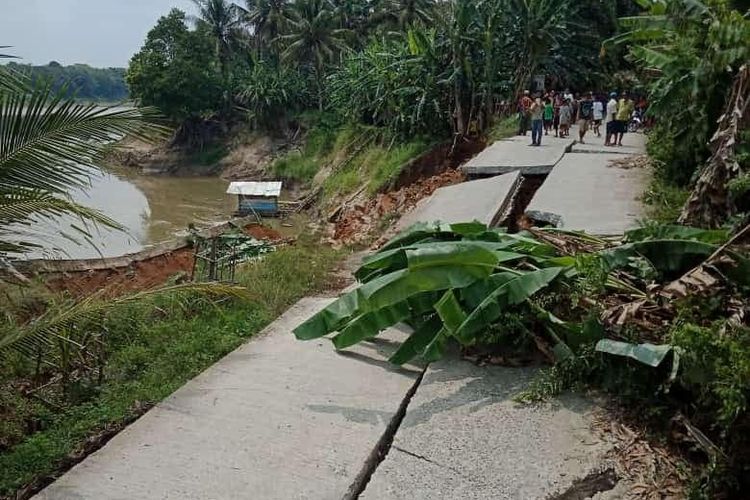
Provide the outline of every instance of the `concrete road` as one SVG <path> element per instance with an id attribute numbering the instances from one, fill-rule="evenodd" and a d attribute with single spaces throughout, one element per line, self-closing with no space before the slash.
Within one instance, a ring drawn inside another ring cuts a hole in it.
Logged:
<path id="1" fill-rule="evenodd" d="M 396 369 L 385 361 L 402 333 L 393 329 L 377 341 L 362 344 L 344 355 L 337 354 L 328 340 L 304 343 L 296 340 L 290 330 L 332 301 L 328 299 L 304 299 L 266 329 L 260 337 L 245 344 L 180 389 L 34 498 L 41 500 L 128 500 L 339 499 L 347 491 L 422 370 L 417 368 Z"/>
<path id="2" fill-rule="evenodd" d="M 532 199 L 526 210 L 526 215 L 532 220 L 566 229 L 583 231 L 599 235 L 621 235 L 626 231 L 638 226 L 638 222 L 644 215 L 640 198 L 645 190 L 650 173 L 642 168 L 626 169 L 613 165 L 611 161 L 627 157 L 622 154 L 613 154 L 600 140 L 572 147 L 575 152 L 586 148 L 586 152 L 569 153 L 556 165 Z M 624 147 L 618 149 L 633 154 L 645 153 L 645 140 L 643 134 L 627 134 Z"/>
<path id="3" fill-rule="evenodd" d="M 475 220 L 491 226 L 499 222 L 507 213 L 510 208 L 513 197 L 520 184 L 521 179 L 518 172 L 463 183 L 438 189 L 433 195 L 420 201 L 414 209 L 400 219 L 397 226 L 400 231 L 418 222 L 425 222 L 429 223 L 437 221 L 448 223 L 468 222 Z"/>
<path id="4" fill-rule="evenodd" d="M 411 402 L 388 455 L 378 468 L 360 498 L 368 500 L 496 500 L 543 499 L 569 488 L 575 479 L 581 478 L 602 465 L 602 457 L 611 445 L 594 436 L 590 429 L 590 403 L 583 398 L 569 395 L 542 406 L 520 406 L 512 401 L 513 396 L 526 387 L 537 371 L 529 368 L 481 367 L 454 358 L 431 364 Z"/>
<path id="5" fill-rule="evenodd" d="M 541 147 L 530 146 L 530 136 L 517 136 L 497 141 L 461 167 L 469 177 L 484 177 L 516 172 L 523 174 L 548 174 L 572 146 L 574 141 L 574 135 L 572 131 L 570 137 L 565 139 L 557 138 L 551 135 L 542 137 Z"/>

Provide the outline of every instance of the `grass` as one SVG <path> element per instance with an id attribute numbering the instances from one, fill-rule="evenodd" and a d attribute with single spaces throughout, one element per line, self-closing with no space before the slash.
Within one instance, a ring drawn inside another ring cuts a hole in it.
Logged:
<path id="1" fill-rule="evenodd" d="M 374 194 L 393 181 L 399 176 L 404 165 L 427 150 L 430 144 L 426 141 L 419 139 L 389 147 L 375 143 L 365 148 L 352 157 L 346 165 L 326 179 L 324 186 L 325 197 L 329 199 L 336 196 L 351 193 L 359 187 L 365 185 L 369 194 Z"/>
<path id="2" fill-rule="evenodd" d="M 6 358 L 0 378 L 0 434 L 0 440 L 19 441 L 19 426 L 26 421 L 35 421 L 42 429 L 7 449 L 0 448 L 0 495 L 10 495 L 19 488 L 38 478 L 54 472 L 69 454 L 80 448 L 84 441 L 107 426 L 127 419 L 139 403 L 160 401 L 263 328 L 298 299 L 326 284 L 328 273 L 338 258 L 337 252 L 304 238 L 297 245 L 283 249 L 243 268 L 238 280 L 255 295 L 253 301 L 240 303 L 233 300 L 215 303 L 196 296 L 187 300 L 163 299 L 130 306 L 111 314 L 106 321 L 108 358 L 105 381 L 102 385 L 88 388 L 90 396 L 75 404 L 69 404 L 62 410 L 52 411 L 33 399 L 21 398 L 12 390 L 14 379 L 22 370 L 17 360 Z"/>
<path id="3" fill-rule="evenodd" d="M 688 189 L 670 184 L 660 177 L 655 175 L 652 179 L 646 191 L 643 195 L 642 200 L 646 207 L 646 214 L 649 219 L 666 224 L 676 222 L 681 212 L 682 208 L 690 193 Z"/>
<path id="4" fill-rule="evenodd" d="M 516 135 L 519 127 L 518 116 L 512 115 L 497 122 L 488 132 L 488 139 L 490 142 L 508 138 Z"/>
<path id="5" fill-rule="evenodd" d="M 383 136 L 383 131 L 372 127 L 334 124 L 319 117 L 313 117 L 304 147 L 301 151 L 291 153 L 277 160 L 273 166 L 274 173 L 279 177 L 309 184 L 323 166 L 332 167 L 334 171 L 323 183 L 324 197 L 328 199 L 351 193 L 366 185 L 368 192 L 372 195 L 397 178 L 405 164 L 425 151 L 430 146 L 430 142 L 420 138 L 404 143 L 390 144 Z"/>
<path id="6" fill-rule="evenodd" d="M 215 144 L 206 147 L 205 149 L 195 152 L 190 155 L 190 161 L 200 166 L 214 166 L 228 154 L 228 150 L 226 146 L 222 144 Z"/>
<path id="7" fill-rule="evenodd" d="M 272 168 L 277 176 L 284 179 L 308 183 L 313 179 L 326 159 L 335 148 L 335 143 L 337 139 L 337 129 L 325 115 L 312 114 L 301 118 L 310 128 L 305 139 L 305 144 L 302 150 L 291 153 L 275 161 Z"/>
<path id="8" fill-rule="evenodd" d="M 284 179 L 299 181 L 307 183 L 313 180 L 319 169 L 319 161 L 314 157 L 306 156 L 298 152 L 288 154 L 282 158 L 276 160 L 273 166 L 273 170 L 277 177 Z"/>

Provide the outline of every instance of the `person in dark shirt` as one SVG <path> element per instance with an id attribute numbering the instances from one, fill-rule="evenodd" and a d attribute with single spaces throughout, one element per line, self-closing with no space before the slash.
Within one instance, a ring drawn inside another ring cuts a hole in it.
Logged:
<path id="1" fill-rule="evenodd" d="M 583 144 L 584 142 L 584 138 L 593 118 L 593 94 L 589 91 L 580 102 L 579 107 L 579 142 Z"/>

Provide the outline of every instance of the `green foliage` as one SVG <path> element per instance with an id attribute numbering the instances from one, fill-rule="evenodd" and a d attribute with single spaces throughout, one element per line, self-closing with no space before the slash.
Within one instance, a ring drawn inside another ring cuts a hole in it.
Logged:
<path id="1" fill-rule="evenodd" d="M 3 364 L 0 376 L 0 413 L 3 417 L 0 427 L 0 443 L 9 443 L 10 448 L 0 447 L 0 495 L 9 495 L 32 480 L 55 470 L 68 454 L 75 450 L 89 437 L 126 419 L 138 405 L 158 402 L 250 337 L 302 296 L 327 285 L 328 271 L 336 261 L 339 254 L 313 242 L 312 238 L 303 237 L 298 243 L 246 265 L 238 274 L 238 280 L 254 294 L 251 301 L 211 301 L 199 296 L 176 298 L 168 296 L 139 301 L 113 311 L 105 318 L 104 326 L 107 360 L 102 383 L 98 384 L 96 379 L 83 381 L 91 388 L 83 401 L 60 399 L 58 386 L 52 386 L 39 395 L 59 403 L 61 408 L 51 412 L 34 399 L 20 398 L 9 389 L 10 377 L 29 378 L 34 367 L 27 364 L 25 372 L 11 374 Z M 2 304 L 5 310 L 12 304 Z M 38 427 L 26 428 L 33 423 Z"/>
<path id="2" fill-rule="evenodd" d="M 113 139 L 129 135 L 148 140 L 164 131 L 150 122 L 156 118 L 152 109 L 120 109 L 79 104 L 60 93 L 54 94 L 49 85 L 40 85 L 22 77 L 6 67 L 0 68 L 0 101 L 0 259 L 8 254 L 20 253 L 33 246 L 24 240 L 23 231 L 34 231 L 32 221 L 56 219 L 65 215 L 78 218 L 83 223 L 73 226 L 75 234 L 67 235 L 72 239 L 89 237 L 90 226 L 120 227 L 115 221 L 96 211 L 71 201 L 67 196 L 69 189 L 85 189 L 92 174 L 98 173 L 99 161 Z"/>
<path id="3" fill-rule="evenodd" d="M 305 156 L 299 152 L 291 153 L 276 161 L 273 166 L 273 170 L 277 177 L 284 179 L 300 181 L 306 183 L 310 183 L 319 170 L 319 165 L 315 158 Z"/>
<path id="4" fill-rule="evenodd" d="M 428 143 L 420 140 L 415 140 L 390 147 L 376 143 L 363 146 L 362 142 L 369 142 L 372 138 L 368 137 L 366 128 L 364 132 L 358 131 L 363 135 L 355 135 L 353 140 L 342 149 L 336 151 L 342 152 L 347 155 L 342 166 L 334 171 L 324 182 L 323 186 L 326 197 L 331 198 L 338 195 L 350 193 L 354 191 L 365 183 L 369 194 L 374 194 L 396 179 L 406 164 L 428 148 Z M 340 134 L 337 142 L 341 142 L 351 133 L 345 129 Z"/>
<path id="5" fill-rule="evenodd" d="M 319 110 L 323 112 L 324 104 L 324 81 L 326 65 L 334 61 L 337 56 L 347 49 L 347 45 L 344 31 L 337 27 L 332 4 L 324 0 L 297 0 L 291 16 L 289 32 L 278 38 L 285 48 L 282 55 L 285 60 L 292 61 L 312 69 L 317 88 L 317 97 Z"/>
<path id="6" fill-rule="evenodd" d="M 709 155 L 707 145 L 716 128 L 717 120 L 722 112 L 731 87 L 731 79 L 736 70 L 750 58 L 750 48 L 745 41 L 750 38 L 750 20 L 723 0 L 656 0 L 652 2 L 640 2 L 648 11 L 647 15 L 623 18 L 620 22 L 627 31 L 612 41 L 630 44 L 631 57 L 650 77 L 648 82 L 651 96 L 650 113 L 660 119 L 656 134 L 659 143 L 656 157 L 661 163 L 664 177 L 679 185 L 686 185 Z"/>
<path id="7" fill-rule="evenodd" d="M 387 128 L 392 134 L 403 137 L 412 137 L 418 134 L 438 135 L 449 130 L 449 119 L 448 88 L 440 81 L 444 63 L 439 56 L 435 30 L 413 31 L 409 32 L 408 39 L 392 39 L 374 40 L 361 51 L 348 56 L 330 79 L 330 105 L 339 114 L 352 123 L 363 123 Z"/>
<path id="8" fill-rule="evenodd" d="M 488 141 L 496 141 L 512 137 L 517 134 L 518 128 L 518 118 L 514 114 L 513 116 L 507 117 L 495 124 L 488 132 Z"/>
<path id="9" fill-rule="evenodd" d="M 255 127 L 262 127 L 272 130 L 277 129 L 286 124 L 288 116 L 301 111 L 309 107 L 310 101 L 309 84 L 305 75 L 296 69 L 263 61 L 257 61 L 241 80 L 240 89 L 236 100 L 248 111 L 248 118 Z"/>
<path id="10" fill-rule="evenodd" d="M 711 424 L 726 432 L 736 423 L 738 418 L 746 414 L 750 397 L 750 329 L 742 328 L 722 333 L 726 327 L 720 323 L 708 328 L 689 323 L 675 327 L 671 334 L 671 343 L 683 350 L 682 363 L 679 380 L 682 386 L 696 395 L 696 403 L 705 411 L 709 411 L 717 417 Z"/>
<path id="11" fill-rule="evenodd" d="M 683 206 L 688 198 L 690 193 L 687 189 L 674 184 L 666 180 L 659 176 L 654 176 L 642 198 L 643 203 L 646 205 L 648 218 L 658 223 L 672 224 L 677 222 Z"/>
<path id="12" fill-rule="evenodd" d="M 438 358 L 448 338 L 454 338 L 466 345 L 473 345 L 482 336 L 481 332 L 503 316 L 508 309 L 522 304 L 540 290 L 547 287 L 565 272 L 566 268 L 556 266 L 550 261 L 537 270 L 523 271 L 506 267 L 529 257 L 553 250 L 541 243 L 524 237 L 488 230 L 486 226 L 477 223 L 456 225 L 416 225 L 383 248 L 380 252 L 365 260 L 357 275 L 364 283 L 361 287 L 338 300 L 296 329 L 297 338 L 308 340 L 336 331 L 340 333 L 332 340 L 339 349 L 374 336 L 387 327 L 406 319 L 413 324 L 421 325 L 393 356 L 392 361 L 403 363 L 418 355 L 428 359 Z"/>
<path id="13" fill-rule="evenodd" d="M 557 76 L 556 86 L 599 84 L 603 65 L 597 56 L 601 40 L 614 33 L 616 15 L 631 12 L 599 1 L 541 0 L 530 2 L 517 0 L 387 1 L 345 0 L 247 0 L 241 7 L 226 0 L 194 0 L 199 10 L 194 30 L 188 30 L 179 11 L 161 19 L 139 54 L 131 62 L 127 77 L 133 96 L 159 106 L 173 119 L 215 114 L 228 119 L 233 99 L 250 111 L 248 118 L 254 126 L 278 130 L 293 112 L 314 107 L 335 112 L 345 122 L 383 128 L 406 142 L 418 136 L 444 137 L 451 133 L 459 135 L 480 132 L 491 124 L 496 100 L 530 83 L 531 74 L 544 73 Z M 180 89 L 200 89 L 200 95 L 189 96 Z M 187 38 L 193 51 L 183 51 Z"/>
<path id="14" fill-rule="evenodd" d="M 281 178 L 300 181 L 306 183 L 311 181 L 323 165 L 330 161 L 329 156 L 335 148 L 339 136 L 343 136 L 345 132 L 340 132 L 336 123 L 330 115 L 317 113 L 308 113 L 300 119 L 309 129 L 305 137 L 305 144 L 301 151 L 294 151 L 276 160 L 273 166 L 274 173 Z"/>
<path id="15" fill-rule="evenodd" d="M 132 98 L 144 105 L 157 107 L 168 117 L 176 121 L 213 114 L 217 110 L 221 109 L 223 86 L 214 43 L 206 29 L 189 30 L 186 24 L 186 14 L 174 8 L 167 16 L 160 18 L 156 25 L 148 34 L 144 45 L 139 52 L 132 57 L 127 71 L 126 78 Z"/>
<path id="16" fill-rule="evenodd" d="M 54 61 L 45 66 L 24 65 L 13 62 L 7 64 L 8 69 L 29 76 L 34 86 L 43 87 L 49 82 L 53 93 L 57 94 L 64 89 L 66 98 L 74 98 L 81 101 L 98 102 L 120 102 L 128 99 L 128 90 L 125 80 L 125 68 L 94 68 L 84 64 L 76 64 L 68 66 L 63 66 Z"/>

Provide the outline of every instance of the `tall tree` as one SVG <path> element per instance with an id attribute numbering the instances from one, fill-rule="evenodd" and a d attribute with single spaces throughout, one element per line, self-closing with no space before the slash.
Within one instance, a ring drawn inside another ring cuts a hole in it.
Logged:
<path id="1" fill-rule="evenodd" d="M 433 0 L 380 0 L 376 5 L 376 19 L 380 22 L 385 22 L 402 31 L 406 31 L 410 27 L 419 22 L 427 25 L 433 21 L 436 2 Z"/>
<path id="2" fill-rule="evenodd" d="M 225 82 L 229 80 L 229 65 L 231 54 L 235 49 L 241 37 L 240 22 L 236 5 L 225 0 L 192 0 L 199 12 L 196 22 L 205 26 L 215 43 L 215 51 Z"/>
<path id="3" fill-rule="evenodd" d="M 285 46 L 284 57 L 288 60 L 294 60 L 303 65 L 307 65 L 312 68 L 317 87 L 318 106 L 321 111 L 324 106 L 324 78 L 327 65 L 335 60 L 339 55 L 348 48 L 345 37 L 347 30 L 337 28 L 332 5 L 328 0 L 298 0 L 295 4 L 289 33 L 280 37 Z"/>
<path id="4" fill-rule="evenodd" d="M 223 82 L 218 70 L 211 37 L 205 30 L 188 30 L 185 12 L 173 9 L 168 16 L 162 17 L 148 34 L 143 47 L 131 59 L 126 75 L 131 97 L 141 104 L 158 107 L 168 118 L 180 124 L 174 142 L 199 147 L 205 140 L 201 125 L 205 117 L 215 114 L 223 105 Z"/>
<path id="5" fill-rule="evenodd" d="M 514 95 L 519 95 L 522 90 L 529 85 L 532 77 L 555 52 L 566 51 L 572 49 L 566 44 L 575 32 L 575 22 L 579 11 L 578 3 L 568 0 L 507 0 L 506 6 L 507 12 L 506 36 L 508 52 L 515 64 L 514 79 Z"/>
<path id="6" fill-rule="evenodd" d="M 255 49 L 258 57 L 260 58 L 269 53 L 278 54 L 276 47 L 278 38 L 286 30 L 290 23 L 291 11 L 291 3 L 287 0 L 246 0 L 246 6 L 240 10 L 242 20 L 247 23 L 254 38 Z"/>

